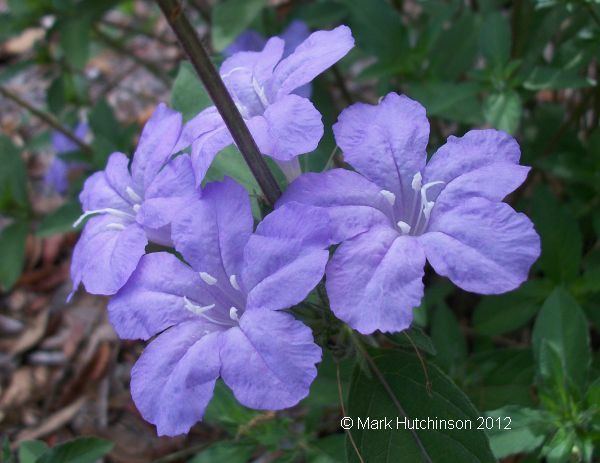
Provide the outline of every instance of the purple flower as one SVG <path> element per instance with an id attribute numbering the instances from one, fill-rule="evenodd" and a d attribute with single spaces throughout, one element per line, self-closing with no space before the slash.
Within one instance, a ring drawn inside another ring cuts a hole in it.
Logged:
<path id="1" fill-rule="evenodd" d="M 161 252 L 145 255 L 129 281 L 112 299 L 109 305 L 110 320 L 120 337 L 128 339 L 148 339 L 158 334 L 145 350 L 132 370 L 131 387 L 133 399 L 144 418 L 157 426 L 159 435 L 175 435 L 187 432 L 191 426 L 202 418 L 217 379 L 221 377 L 242 404 L 257 409 L 279 409 L 293 406 L 306 396 L 316 375 L 315 364 L 321 360 L 321 350 L 313 341 L 311 330 L 289 314 L 279 311 L 301 302 L 322 277 L 328 258 L 329 233 L 327 212 L 313 207 L 309 213 L 299 214 L 298 209 L 306 206 L 290 204 L 267 216 L 252 235 L 253 221 L 248 193 L 241 186 L 227 178 L 222 182 L 207 184 L 201 199 L 193 201 L 173 219 L 172 234 L 175 247 L 189 264 L 184 263 L 172 254 Z"/>
<path id="2" fill-rule="evenodd" d="M 267 39 L 259 33 L 253 30 L 248 30 L 240 34 L 233 43 L 226 48 L 223 52 L 225 56 L 229 57 L 239 52 L 249 51 L 258 52 L 262 50 L 267 43 Z M 310 30 L 306 24 L 300 20 L 293 20 L 279 36 L 285 43 L 282 58 L 285 58 L 292 54 L 301 43 L 308 38 L 310 34 Z M 312 91 L 312 85 L 309 83 L 296 89 L 293 93 L 306 98 L 310 98 Z"/>
<path id="3" fill-rule="evenodd" d="M 327 266 L 326 283 L 332 309 L 337 316 L 362 333 L 404 330 L 412 322 L 412 309 L 420 304 L 423 294 L 424 265 L 427 259 L 436 271 L 465 290 L 485 294 L 496 294 L 516 289 L 527 277 L 529 269 L 540 253 L 540 240 L 529 219 L 501 200 L 524 182 L 530 168 L 519 165 L 520 150 L 516 141 L 507 134 L 494 130 L 472 130 L 460 138 L 452 137 L 426 162 L 429 127 L 424 107 L 409 98 L 391 92 L 378 105 L 356 104 L 344 110 L 334 128 L 335 137 L 345 156 L 356 172 L 338 169 L 319 174 L 305 174 L 292 183 L 280 201 L 278 207 L 294 201 L 324 208 L 329 212 L 335 241 L 342 243 Z"/>
<path id="4" fill-rule="evenodd" d="M 71 266 L 71 275 L 75 291 L 81 281 L 89 293 L 108 295 L 113 294 L 124 285 L 136 267 L 149 241 L 163 245 L 170 245 L 170 222 L 175 211 L 196 195 L 190 158 L 186 155 L 178 156 L 167 164 L 181 131 L 182 122 L 181 115 L 160 104 L 145 126 L 129 169 L 129 158 L 121 153 L 114 153 L 110 156 L 105 170 L 95 173 L 86 180 L 80 199 L 84 213 L 75 225 L 92 214 L 75 248 Z"/>
<path id="5" fill-rule="evenodd" d="M 275 159 L 289 178 L 295 178 L 300 172 L 297 156 L 315 150 L 323 134 L 323 126 L 320 113 L 308 99 L 292 93 L 297 89 L 309 83 L 319 74 L 345 56 L 354 44 L 350 29 L 344 25 L 330 31 L 319 31 L 312 34 L 295 48 L 294 52 L 282 60 L 285 44 L 281 38 L 276 37 L 270 38 L 261 52 L 239 52 L 227 59 L 220 68 L 220 74 L 249 128 L 261 152 Z M 200 185 L 210 164 L 218 152 L 232 143 L 233 139 L 216 109 L 213 105 L 203 111 L 185 125 L 175 150 L 181 150 L 192 144 L 191 155 L 196 177 L 196 184 Z"/>
<path id="6" fill-rule="evenodd" d="M 71 161 L 66 161 L 58 156 L 54 156 L 44 178 L 44 184 L 53 189 L 59 194 L 63 194 L 67 191 L 69 184 L 68 177 L 71 170 L 84 167 L 88 164 L 83 162 Z M 68 153 L 76 151 L 80 148 L 76 144 L 61 133 L 56 131 L 52 133 L 52 145 L 56 154 Z M 86 136 L 89 130 L 88 123 L 82 122 L 77 125 L 74 133 L 79 138 L 83 140 Z"/>

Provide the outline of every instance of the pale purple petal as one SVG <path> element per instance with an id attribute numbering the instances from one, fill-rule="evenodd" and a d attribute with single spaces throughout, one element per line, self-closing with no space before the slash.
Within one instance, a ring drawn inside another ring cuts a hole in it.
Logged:
<path id="1" fill-rule="evenodd" d="M 223 127 L 224 127 L 224 122 L 216 107 L 211 106 L 201 111 L 198 115 L 197 115 L 184 124 L 178 140 L 173 150 L 173 154 L 175 154 L 190 146 L 193 142 L 203 136 Z"/>
<path id="2" fill-rule="evenodd" d="M 483 294 L 497 294 L 515 289 L 527 279 L 528 271 L 540 254 L 540 240 L 530 220 L 523 214 L 517 213 L 506 203 L 493 202 L 483 198 L 471 198 L 453 209 L 433 216 L 427 232 L 418 239 L 422 242 L 429 261 L 438 274 L 448 277 L 458 286 L 466 290 Z"/>
<path id="3" fill-rule="evenodd" d="M 195 180 L 196 188 L 200 186 L 214 159 L 221 150 L 233 143 L 233 140 L 227 127 L 223 125 L 215 130 L 204 135 L 192 143 L 191 158 L 195 176 Z"/>
<path id="4" fill-rule="evenodd" d="M 299 45 L 303 43 L 311 34 L 310 30 L 307 24 L 300 20 L 293 20 L 280 35 L 279 37 L 284 40 L 285 46 L 283 56 L 286 57 L 293 53 Z"/>
<path id="5" fill-rule="evenodd" d="M 321 360 L 321 349 L 314 343 L 312 334 L 309 328 L 289 314 L 272 311 L 246 311 L 240 319 L 240 326 L 229 330 L 223 334 L 221 353 L 222 364 L 221 375 L 226 384 L 231 388 L 238 401 L 244 405 L 252 408 L 274 410 L 286 408 L 296 405 L 299 401 L 308 395 L 310 386 L 317 373 L 315 365 Z"/>
<path id="6" fill-rule="evenodd" d="M 358 173 L 342 169 L 335 169 L 321 173 L 308 173 L 304 174 L 291 183 L 278 202 L 277 207 L 291 202 L 295 202 L 327 208 L 332 228 L 332 239 L 336 242 L 340 242 L 365 231 L 375 225 L 392 224 L 391 219 L 392 210 L 389 202 L 381 192 L 381 188 L 363 177 Z"/>
<path id="7" fill-rule="evenodd" d="M 369 334 L 377 330 L 388 332 L 400 331 L 409 327 L 413 317 L 412 310 L 420 304 L 424 289 L 422 278 L 424 274 L 425 256 L 422 248 L 416 238 L 408 236 L 401 236 L 390 228 L 378 227 L 341 244 L 328 265 L 326 273 L 326 286 L 332 310 L 336 316 L 353 328 L 364 334 Z"/>
<path id="8" fill-rule="evenodd" d="M 196 271 L 209 273 L 216 278 L 228 280 L 231 275 L 239 275 L 242 267 L 243 250 L 252 231 L 253 221 L 249 196 L 244 188 L 229 178 L 221 182 L 213 182 L 207 185 L 202 194 L 202 198 L 193 202 L 174 218 L 172 226 L 172 237 L 177 250 Z"/>
<path id="9" fill-rule="evenodd" d="M 128 169 L 128 159 L 123 153 L 114 153 L 109 157 L 106 169 L 95 173 L 86 180 L 82 191 L 79 197 L 83 210 L 86 211 L 108 208 L 130 211 L 132 200 L 126 193 L 126 188 L 132 184 Z"/>
<path id="10" fill-rule="evenodd" d="M 135 183 L 138 188 L 144 191 L 172 154 L 175 146 L 180 136 L 182 125 L 182 118 L 181 114 L 169 108 L 165 105 L 161 103 L 157 107 L 152 115 L 145 125 L 139 140 L 137 148 L 134 154 L 131 169 L 132 175 Z"/>
<path id="11" fill-rule="evenodd" d="M 52 143 L 54 150 L 58 153 L 66 153 L 76 151 L 80 149 L 80 148 L 77 144 L 60 132 L 54 131 L 52 134 Z M 84 122 L 80 122 L 77 126 L 74 131 L 74 135 L 81 140 L 84 140 L 89 130 L 88 124 Z"/>
<path id="12" fill-rule="evenodd" d="M 310 82 L 317 76 L 345 56 L 354 45 L 354 41 L 350 29 L 346 26 L 340 26 L 330 31 L 318 31 L 313 33 L 295 49 L 293 53 L 279 63 L 273 71 L 273 77 L 268 86 L 268 93 L 271 101 L 275 101 L 292 92 L 296 89 Z"/>
<path id="13" fill-rule="evenodd" d="M 69 166 L 64 160 L 58 157 L 54 157 L 51 162 L 51 163 L 44 176 L 44 184 L 51 188 L 59 194 L 63 194 L 67 191 L 69 184 L 68 180 Z"/>
<path id="14" fill-rule="evenodd" d="M 246 30 L 239 35 L 232 44 L 231 44 L 223 50 L 223 54 L 228 57 L 233 55 L 236 53 L 244 51 L 258 51 L 262 50 L 267 40 L 259 33 L 253 30 Z"/>
<path id="15" fill-rule="evenodd" d="M 445 144 L 432 156 L 423 173 L 423 182 L 442 181 L 448 184 L 456 178 L 477 169 L 496 163 L 518 164 L 520 157 L 520 147 L 514 138 L 506 133 L 491 129 L 484 130 L 473 130 L 468 132 L 462 137 L 450 136 Z M 440 191 L 443 186 L 434 186 L 429 193 L 434 196 Z"/>
<path id="16" fill-rule="evenodd" d="M 426 150 L 429 134 L 429 126 L 423 106 L 403 95 L 389 93 L 377 106 L 360 103 L 354 104 L 342 112 L 333 128 L 336 140 L 343 152 L 345 160 L 358 171 L 381 188 L 389 191 L 395 194 L 398 202 L 411 197 L 413 193 L 411 186 L 414 176 L 424 168 L 426 160 Z"/>
<path id="17" fill-rule="evenodd" d="M 288 95 L 268 106 L 263 115 L 267 122 L 269 134 L 272 140 L 271 149 L 267 152 L 262 152 L 278 160 L 287 161 L 298 155 L 314 151 L 323 135 L 324 131 L 321 114 L 309 100 L 295 95 Z"/>
<path id="18" fill-rule="evenodd" d="M 108 306 L 109 318 L 119 337 L 126 339 L 147 339 L 174 325 L 196 319 L 201 330 L 215 331 L 217 327 L 187 309 L 184 297 L 198 305 L 205 306 L 212 304 L 213 299 L 197 273 L 171 254 L 164 252 L 148 254 L 142 257 L 135 271 L 129 280 L 111 300 Z"/>
<path id="19" fill-rule="evenodd" d="M 267 309 L 276 310 L 290 307 L 301 302 L 322 278 L 329 256 L 327 249 L 331 242 L 327 211 L 317 208 L 296 203 L 290 203 L 269 214 L 259 225 L 255 234 L 251 236 L 244 250 L 244 263 L 242 273 L 243 286 L 248 293 L 246 310 L 259 309 Z"/>
<path id="20" fill-rule="evenodd" d="M 181 324 L 167 330 L 148 345 L 134 366 L 131 373 L 131 393 L 138 410 L 146 420 L 156 425 L 158 435 L 172 436 L 187 433 L 194 424 L 202 419 L 206 407 L 212 396 L 216 380 L 219 376 L 220 364 L 219 354 L 221 341 L 219 333 L 204 334 L 202 326 L 193 321 Z"/>
<path id="21" fill-rule="evenodd" d="M 180 155 L 168 163 L 158 174 L 147 189 L 144 200 L 136 216 L 138 222 L 147 227 L 157 229 L 167 225 L 172 221 L 175 214 L 186 206 L 192 200 L 199 197 L 200 193 L 195 189 L 195 179 L 189 155 Z"/>
<path id="22" fill-rule="evenodd" d="M 110 295 L 116 293 L 127 281 L 135 269 L 141 256 L 145 253 L 145 247 L 148 242 L 144 230 L 135 222 L 125 222 L 111 215 L 105 214 L 90 219 L 87 223 L 81 236 L 74 250 L 71 267 L 71 275 L 75 291 L 81 281 L 88 292 L 93 294 Z M 125 227 L 121 230 L 112 228 L 112 224 Z"/>
<path id="23" fill-rule="evenodd" d="M 429 200 L 435 200 L 434 214 L 439 214 L 454 207 L 455 205 L 460 204 L 473 197 L 480 197 L 495 201 L 501 201 L 524 182 L 531 167 L 503 162 L 496 162 L 470 171 L 459 176 L 449 182 L 442 190 L 436 199 L 433 194 L 429 194 Z"/>

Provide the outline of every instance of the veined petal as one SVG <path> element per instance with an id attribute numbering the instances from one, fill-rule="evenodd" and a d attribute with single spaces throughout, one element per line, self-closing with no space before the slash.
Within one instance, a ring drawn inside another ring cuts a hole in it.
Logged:
<path id="1" fill-rule="evenodd" d="M 194 141 L 211 132 L 224 126 L 224 122 L 221 116 L 215 106 L 210 106 L 202 111 L 194 117 L 184 124 L 178 140 L 173 150 L 173 154 L 175 154 L 191 145 Z"/>
<path id="2" fill-rule="evenodd" d="M 293 20 L 280 35 L 280 39 L 284 40 L 285 46 L 283 56 L 286 57 L 293 53 L 299 45 L 303 43 L 311 34 L 310 30 L 307 24 L 300 20 Z"/>
<path id="3" fill-rule="evenodd" d="M 420 304 L 424 289 L 422 280 L 424 273 L 425 257 L 422 247 L 414 237 L 402 236 L 390 228 L 377 227 L 341 244 L 328 265 L 326 272 L 327 277 L 326 286 L 332 310 L 336 316 L 353 328 L 364 334 L 369 334 L 377 330 L 385 332 L 401 331 L 409 327 L 413 317 L 412 310 Z"/>
<path id="4" fill-rule="evenodd" d="M 483 198 L 471 198 L 454 208 L 432 218 L 427 233 L 418 238 L 423 244 L 427 258 L 438 274 L 446 276 L 458 286 L 468 291 L 484 294 L 497 294 L 515 289 L 526 280 L 530 268 L 540 254 L 540 240 L 530 220 L 523 214 L 517 213 L 507 204 L 488 200 Z"/>
<path id="5" fill-rule="evenodd" d="M 188 432 L 194 424 L 202 419 L 206 407 L 212 396 L 216 380 L 219 376 L 220 364 L 219 354 L 221 341 L 219 333 L 204 334 L 201 326 L 193 321 L 174 326 L 160 335 L 148 345 L 134 366 L 131 373 L 131 394 L 136 405 L 143 417 L 148 421 L 156 425 L 158 435 L 174 436 Z"/>
<path id="6" fill-rule="evenodd" d="M 327 208 L 332 229 L 332 240 L 337 243 L 363 232 L 375 225 L 392 224 L 391 217 L 392 210 L 389 203 L 381 193 L 381 188 L 357 173 L 343 169 L 335 169 L 321 173 L 305 173 L 292 182 L 277 203 L 277 208 L 289 203 L 294 202 Z"/>
<path id="7" fill-rule="evenodd" d="M 357 103 L 344 110 L 333 128 L 336 140 L 343 152 L 346 161 L 367 178 L 380 187 L 395 194 L 398 201 L 412 197 L 411 180 L 424 168 L 426 160 L 426 150 L 429 134 L 429 126 L 423 106 L 403 95 L 390 93 L 377 105 Z"/>
<path id="8" fill-rule="evenodd" d="M 146 235 L 141 226 L 134 222 L 124 221 L 107 213 L 90 219 L 87 223 L 73 253 L 71 268 L 71 277 L 73 281 L 74 292 L 82 281 L 88 293 L 94 294 L 109 295 L 116 293 L 127 281 L 135 269 L 141 257 L 145 252 L 145 247 L 148 242 Z M 116 224 L 120 227 L 114 228 L 112 224 Z"/>
<path id="9" fill-rule="evenodd" d="M 224 125 L 202 136 L 192 144 L 191 157 L 194 171 L 196 188 L 200 186 L 212 162 L 218 153 L 226 147 L 234 142 L 227 127 Z"/>
<path id="10" fill-rule="evenodd" d="M 345 56 L 354 45 L 354 41 L 350 29 L 346 26 L 340 26 L 330 31 L 318 31 L 313 33 L 295 49 L 293 53 L 279 63 L 274 69 L 272 79 L 268 85 L 268 93 L 270 101 L 275 101 L 292 92 L 297 88 L 309 83 L 317 76 Z"/>
<path id="11" fill-rule="evenodd" d="M 259 33 L 253 30 L 246 30 L 239 35 L 236 40 L 223 50 L 223 55 L 229 57 L 237 53 L 247 51 L 261 51 L 266 43 L 266 39 Z"/>
<path id="12" fill-rule="evenodd" d="M 165 252 L 146 254 L 140 260 L 137 268 L 128 281 L 111 300 L 108 306 L 109 319 L 121 339 L 148 339 L 174 325 L 195 319 L 201 332 L 219 329 L 207 320 L 198 316 L 186 308 L 186 299 L 205 306 L 214 302 L 201 280 L 199 275 L 173 255 Z"/>
<path id="13" fill-rule="evenodd" d="M 218 279 L 228 280 L 231 275 L 240 275 L 243 257 L 243 250 L 252 231 L 253 221 L 249 196 L 244 188 L 231 179 L 227 178 L 221 182 L 211 182 L 203 191 L 202 198 L 192 202 L 174 218 L 172 226 L 172 237 L 176 248 L 196 271 L 209 273 Z"/>
<path id="14" fill-rule="evenodd" d="M 129 159 L 122 153 L 117 152 L 110 155 L 105 170 L 93 174 L 85 181 L 83 189 L 79 197 L 82 207 L 84 211 L 94 210 L 108 208 L 123 210 L 130 210 L 132 201 L 127 192 L 127 188 L 133 188 L 133 183 L 128 169 Z"/>
<path id="15" fill-rule="evenodd" d="M 223 334 L 221 353 L 222 366 L 221 375 L 226 384 L 231 388 L 238 401 L 249 408 L 276 410 L 293 406 L 308 395 L 310 386 L 317 373 L 315 365 L 321 360 L 321 349 L 314 343 L 311 330 L 292 316 L 286 313 L 271 311 L 246 311 L 241 318 L 239 327 L 232 328 Z"/>
<path id="16" fill-rule="evenodd" d="M 182 125 L 182 118 L 181 114 L 169 108 L 164 104 L 160 103 L 157 107 L 152 115 L 145 125 L 133 157 L 131 168 L 132 176 L 136 185 L 141 191 L 145 191 L 147 187 L 172 154 L 176 143 L 180 136 Z"/>

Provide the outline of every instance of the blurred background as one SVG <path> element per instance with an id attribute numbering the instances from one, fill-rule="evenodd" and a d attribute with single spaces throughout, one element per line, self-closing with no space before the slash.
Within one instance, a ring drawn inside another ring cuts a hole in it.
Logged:
<path id="1" fill-rule="evenodd" d="M 410 345 L 400 334 L 384 338 L 393 348 L 418 349 L 456 382 L 480 412 L 512 417 L 520 425 L 510 433 L 488 432 L 495 457 L 507 462 L 550 462 L 593 461 L 600 434 L 599 328 L 600 324 L 600 86 L 600 3 L 595 0 L 188 0 L 182 4 L 217 65 L 225 58 L 239 34 L 267 37 L 283 33 L 292 21 L 302 21 L 311 31 L 348 23 L 358 45 L 345 59 L 314 81 L 311 98 L 324 117 L 326 133 L 316 152 L 302 157 L 303 169 L 319 171 L 327 166 L 335 146 L 330 127 L 342 109 L 356 101 L 375 103 L 389 91 L 403 92 L 425 105 L 433 128 L 429 149 L 432 153 L 451 134 L 461 135 L 471 128 L 494 127 L 515 135 L 523 148 L 522 164 L 534 166 L 526 184 L 508 199 L 512 206 L 532 217 L 542 238 L 543 253 L 526 285 L 507 295 L 481 297 L 459 290 L 444 279 L 427 274 L 425 303 L 417 311 Z M 162 462 L 346 462 L 345 437 L 338 424 L 341 413 L 338 386 L 348 395 L 353 367 L 352 357 L 323 333 L 316 333 L 321 344 L 330 347 L 309 398 L 293 409 L 278 413 L 251 411 L 237 404 L 228 391 L 220 385 L 204 421 L 185 436 L 161 439 L 136 411 L 128 389 L 130 369 L 144 345 L 119 341 L 106 318 L 106 299 L 79 292 L 68 305 L 70 257 L 79 232 L 71 227 L 81 211 L 77 197 L 87 176 L 101 168 L 114 150 L 131 154 L 142 126 L 158 102 L 166 101 L 189 118 L 211 103 L 156 5 L 148 0 L 0 0 L 0 433 L 4 440 L 0 459 L 8 462 L 15 451 L 23 462 Z M 218 156 L 208 178 L 230 175 L 258 194 L 258 189 L 238 152 L 230 148 Z M 393 450 L 388 456 L 372 455 L 366 462 L 403 461 Z M 86 435 L 100 438 L 71 441 Z"/>

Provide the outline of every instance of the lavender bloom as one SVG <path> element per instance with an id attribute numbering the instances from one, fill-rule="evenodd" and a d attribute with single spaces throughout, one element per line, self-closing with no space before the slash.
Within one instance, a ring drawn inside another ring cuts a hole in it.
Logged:
<path id="1" fill-rule="evenodd" d="M 290 204 L 267 216 L 252 235 L 253 221 L 248 193 L 239 185 L 227 177 L 223 182 L 207 184 L 201 199 L 192 201 L 173 221 L 172 234 L 175 246 L 189 265 L 182 262 L 172 254 L 161 252 L 144 255 L 129 281 L 112 299 L 109 305 L 110 320 L 120 337 L 128 339 L 148 339 L 158 334 L 145 350 L 132 370 L 131 387 L 133 399 L 144 418 L 157 426 L 158 434 L 171 436 L 187 432 L 191 426 L 202 418 L 217 379 L 221 377 L 242 404 L 257 409 L 280 409 L 293 406 L 306 396 L 316 375 L 315 364 L 321 360 L 321 350 L 313 341 L 310 329 L 290 315 L 279 311 L 301 302 L 322 277 L 328 258 L 329 233 L 327 212 L 315 207 L 307 214 L 298 214 L 298 204 Z"/>
<path id="2" fill-rule="evenodd" d="M 170 222 L 175 211 L 196 195 L 190 158 L 186 155 L 181 155 L 167 164 L 181 131 L 182 122 L 181 115 L 160 104 L 145 126 L 129 169 L 129 158 L 121 153 L 114 153 L 110 156 L 105 170 L 95 173 L 86 180 L 80 199 L 84 213 L 75 225 L 88 216 L 95 215 L 88 222 L 74 250 L 71 268 L 71 276 L 74 284 L 73 293 L 81 281 L 89 293 L 107 295 L 114 294 L 127 280 L 136 267 L 149 241 L 163 245 L 170 245 Z"/>
<path id="3" fill-rule="evenodd" d="M 494 130 L 472 130 L 460 138 L 452 137 L 425 163 L 429 129 L 424 107 L 409 98 L 391 92 L 378 105 L 356 104 L 344 110 L 334 128 L 335 137 L 347 160 L 358 172 L 336 169 L 320 174 L 305 174 L 292 183 L 280 201 L 278 208 L 292 201 L 323 207 L 329 212 L 336 241 L 342 243 L 327 266 L 327 288 L 332 309 L 337 316 L 362 333 L 377 331 L 399 331 L 407 328 L 412 320 L 412 309 L 420 304 L 423 294 L 424 265 L 426 258 L 436 271 L 465 290 L 483 294 L 496 294 L 516 289 L 527 277 L 529 269 L 540 253 L 540 240 L 529 219 L 501 200 L 524 182 L 530 168 L 519 164 L 520 150 L 516 141 L 505 133 Z"/>
<path id="4" fill-rule="evenodd" d="M 64 194 L 67 190 L 69 185 L 68 177 L 71 170 L 87 166 L 82 162 L 69 162 L 64 160 L 55 155 L 45 175 L 44 180 L 45 185 L 50 187 L 60 194 Z M 76 151 L 80 148 L 74 142 L 59 132 L 53 132 L 52 137 L 52 145 L 56 154 L 67 153 Z M 84 140 L 89 130 L 88 123 L 82 122 L 77 125 L 74 133 L 79 138 Z"/>
<path id="5" fill-rule="evenodd" d="M 345 56 L 355 43 L 347 26 L 340 26 L 330 31 L 319 31 L 312 34 L 295 48 L 294 52 L 282 59 L 285 47 L 284 41 L 277 37 L 270 38 L 261 52 L 239 52 L 227 59 L 220 68 L 220 74 L 249 128 L 261 152 L 275 159 L 289 178 L 294 178 L 301 172 L 296 156 L 315 150 L 323 134 L 323 126 L 320 113 L 309 100 L 292 92 L 309 83 L 319 74 Z M 196 177 L 196 185 L 200 184 L 217 152 L 234 142 L 216 108 L 212 106 L 203 111 L 185 125 L 181 138 L 176 147 L 176 151 L 192 145 L 191 155 Z"/>
<path id="6" fill-rule="evenodd" d="M 292 54 L 301 43 L 308 38 L 310 34 L 310 30 L 305 22 L 298 20 L 293 20 L 278 37 L 282 39 L 285 44 L 282 58 L 285 58 Z M 238 36 L 234 42 L 226 48 L 223 52 L 225 56 L 229 57 L 239 52 L 249 51 L 258 52 L 262 50 L 267 43 L 267 39 L 259 33 L 253 30 L 247 30 Z M 310 98 L 312 91 L 312 85 L 309 83 L 296 89 L 293 93 L 306 98 Z"/>

